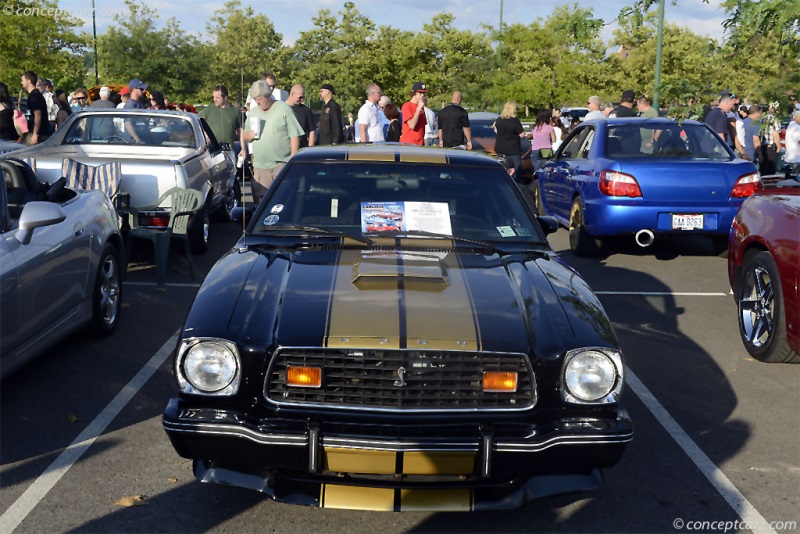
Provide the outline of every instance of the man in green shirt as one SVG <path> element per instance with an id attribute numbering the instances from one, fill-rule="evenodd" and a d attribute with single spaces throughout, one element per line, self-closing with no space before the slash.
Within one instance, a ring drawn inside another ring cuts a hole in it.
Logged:
<path id="1" fill-rule="evenodd" d="M 279 172 L 291 156 L 299 150 L 300 138 L 305 132 L 298 122 L 291 107 L 283 102 L 274 100 L 269 87 L 265 81 L 257 80 L 251 87 L 249 93 L 254 101 L 242 132 L 242 150 L 240 155 L 245 156 L 245 143 L 251 143 L 254 178 L 251 185 L 255 203 L 259 203 Z"/>
<path id="2" fill-rule="evenodd" d="M 641 140 L 641 145 L 640 152 L 647 154 L 652 154 L 654 150 L 654 145 L 657 138 L 653 138 L 656 132 L 654 130 L 646 128 L 640 128 Z M 638 116 L 646 118 L 656 118 L 660 116 L 657 110 L 651 106 L 649 98 L 643 95 L 638 98 L 637 102 Z"/>
<path id="3" fill-rule="evenodd" d="M 227 143 L 232 147 L 237 139 L 241 128 L 241 114 L 239 109 L 231 104 L 228 99 L 228 90 L 226 86 L 222 85 L 218 85 L 214 89 L 213 93 L 214 105 L 208 106 L 200 112 L 200 116 L 206 120 L 219 143 Z"/>

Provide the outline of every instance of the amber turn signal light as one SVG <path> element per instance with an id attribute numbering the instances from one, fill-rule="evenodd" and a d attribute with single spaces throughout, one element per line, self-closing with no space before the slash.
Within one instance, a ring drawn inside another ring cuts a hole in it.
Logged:
<path id="1" fill-rule="evenodd" d="M 289 366 L 287 369 L 286 379 L 287 385 L 299 387 L 321 387 L 321 368 L 315 367 L 311 367 Z"/>
<path id="2" fill-rule="evenodd" d="M 516 372 L 508 372 L 486 371 L 483 376 L 483 382 L 482 387 L 485 392 L 515 392 L 517 389 L 517 383 L 518 377 Z"/>

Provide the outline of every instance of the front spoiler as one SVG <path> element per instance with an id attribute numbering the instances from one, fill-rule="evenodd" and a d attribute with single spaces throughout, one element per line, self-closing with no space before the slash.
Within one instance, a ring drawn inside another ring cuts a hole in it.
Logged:
<path id="1" fill-rule="evenodd" d="M 601 487 L 603 480 L 601 472 L 596 469 L 586 473 L 532 476 L 521 484 L 470 487 L 408 488 L 391 488 L 315 481 L 286 476 L 278 472 L 267 470 L 260 474 L 255 470 L 245 471 L 216 466 L 207 461 L 194 460 L 194 473 L 199 481 L 244 488 L 261 492 L 277 502 L 325 508 L 395 512 L 426 511 L 430 512 L 499 510 L 517 508 L 532 500 L 557 495 L 593 491 Z"/>

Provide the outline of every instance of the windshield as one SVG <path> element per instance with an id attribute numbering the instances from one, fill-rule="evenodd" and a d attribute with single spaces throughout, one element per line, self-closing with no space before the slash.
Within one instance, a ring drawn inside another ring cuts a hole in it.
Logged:
<path id="1" fill-rule="evenodd" d="M 264 234 L 313 227 L 312 235 L 320 235 L 320 230 L 329 230 L 359 237 L 403 233 L 447 236 L 493 242 L 541 242 L 538 232 L 514 190 L 515 186 L 501 167 L 475 167 L 448 165 L 429 165 L 394 163 L 292 163 L 269 198 L 264 201 L 251 228 L 253 233 Z"/>
<path id="2" fill-rule="evenodd" d="M 632 124 L 609 126 L 606 139 L 605 151 L 606 157 L 615 158 L 645 157 L 714 160 L 730 160 L 732 156 L 721 139 L 704 125 L 698 124 L 657 123 L 644 127 Z"/>
<path id="3" fill-rule="evenodd" d="M 187 119 L 171 116 L 151 116 L 139 114 L 109 113 L 98 113 L 83 117 L 73 123 L 63 140 L 63 144 L 134 144 L 148 146 L 154 146 L 190 148 L 196 148 L 196 140 L 191 122 Z"/>

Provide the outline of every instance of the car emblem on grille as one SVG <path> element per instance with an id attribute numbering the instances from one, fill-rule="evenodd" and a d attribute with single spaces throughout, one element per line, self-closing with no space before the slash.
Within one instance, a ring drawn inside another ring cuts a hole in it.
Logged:
<path id="1" fill-rule="evenodd" d="M 404 367 L 401 367 L 396 370 L 396 374 L 398 378 L 399 379 L 394 382 L 394 386 L 402 387 L 406 385 L 407 384 L 404 378 L 407 371 Z"/>

